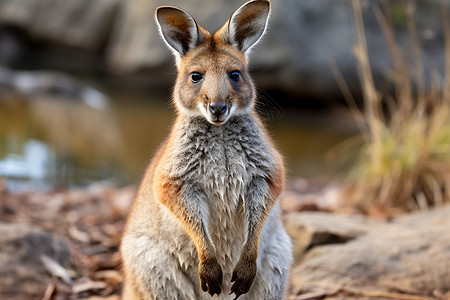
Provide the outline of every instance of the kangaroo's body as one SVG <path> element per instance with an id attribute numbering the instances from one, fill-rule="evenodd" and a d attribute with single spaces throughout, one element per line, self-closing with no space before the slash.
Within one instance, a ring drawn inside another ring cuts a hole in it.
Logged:
<path id="1" fill-rule="evenodd" d="M 232 299 L 231 293 L 246 299 L 283 299 L 291 258 L 291 243 L 281 224 L 277 199 L 284 186 L 284 170 L 281 157 L 275 149 L 253 109 L 254 89 L 247 70 L 245 52 L 263 33 L 269 8 L 268 1 L 253 1 L 241 7 L 219 31 L 212 35 L 197 25 L 189 15 L 175 8 L 165 7 L 157 9 L 157 20 L 166 42 L 173 48 L 177 58 L 178 77 L 174 92 L 174 101 L 178 110 L 178 116 L 167 139 L 156 154 L 146 172 L 130 213 L 121 247 L 125 276 L 124 299 L 210 299 L 212 295 L 218 294 L 219 299 Z M 239 27 L 250 23 L 262 30 L 249 46 L 248 36 L 244 35 L 238 41 Z"/>

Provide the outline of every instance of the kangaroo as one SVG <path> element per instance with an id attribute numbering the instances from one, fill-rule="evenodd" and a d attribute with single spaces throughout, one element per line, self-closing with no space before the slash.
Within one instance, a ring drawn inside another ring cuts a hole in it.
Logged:
<path id="1" fill-rule="evenodd" d="M 200 27 L 190 15 L 176 7 L 160 7 L 156 9 L 156 20 L 163 38 L 174 54 L 178 71 L 173 97 L 177 116 L 168 137 L 156 153 L 143 178 L 129 214 L 121 246 L 121 252 L 125 277 L 123 298 L 127 300 L 144 299 L 208 299 L 217 294 L 216 299 L 274 299 L 283 299 L 291 261 L 292 244 L 282 225 L 277 200 L 284 187 L 284 167 L 282 158 L 274 146 L 254 109 L 255 89 L 247 67 L 247 59 L 250 49 L 261 37 L 265 30 L 270 9 L 270 1 L 258 0 L 246 3 L 233 13 L 223 27 L 213 34 Z"/>

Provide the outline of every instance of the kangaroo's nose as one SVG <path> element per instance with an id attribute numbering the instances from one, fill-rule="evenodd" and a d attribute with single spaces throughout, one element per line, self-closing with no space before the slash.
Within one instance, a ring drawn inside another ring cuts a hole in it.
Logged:
<path id="1" fill-rule="evenodd" d="M 227 111 L 227 104 L 223 103 L 215 103 L 209 105 L 209 111 L 214 115 L 217 117 L 218 117 L 221 115 L 226 113 Z"/>

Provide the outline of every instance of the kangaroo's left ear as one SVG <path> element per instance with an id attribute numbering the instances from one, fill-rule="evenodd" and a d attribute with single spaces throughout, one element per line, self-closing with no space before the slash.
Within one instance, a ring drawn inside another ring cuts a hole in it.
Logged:
<path id="1" fill-rule="evenodd" d="M 161 34 L 165 41 L 172 50 L 178 62 L 186 53 L 201 43 L 205 37 L 206 31 L 198 26 L 194 19 L 187 13 L 175 7 L 164 6 L 157 8 L 155 14 L 157 23 Z"/>
<path id="2" fill-rule="evenodd" d="M 266 0 L 255 0 L 246 3 L 236 10 L 222 28 L 218 32 L 219 35 L 230 44 L 245 54 L 253 46 L 260 40 L 265 31 L 270 10 L 270 2 Z"/>

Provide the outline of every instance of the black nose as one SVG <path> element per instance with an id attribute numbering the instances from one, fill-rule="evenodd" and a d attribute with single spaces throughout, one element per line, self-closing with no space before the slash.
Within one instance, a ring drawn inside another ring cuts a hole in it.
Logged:
<path id="1" fill-rule="evenodd" d="M 224 103 L 214 103 L 209 105 L 209 111 L 214 115 L 218 117 L 223 114 L 227 112 L 227 105 Z"/>

